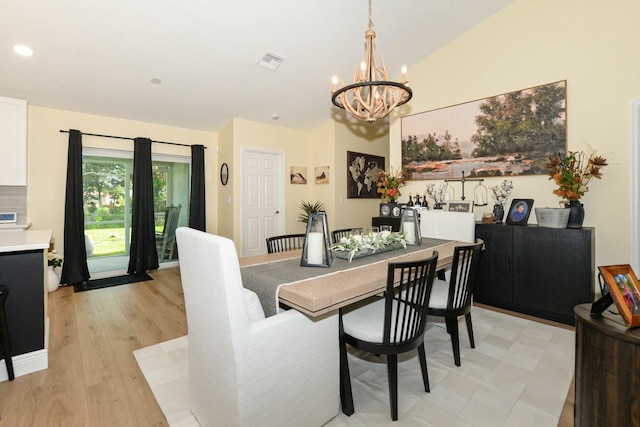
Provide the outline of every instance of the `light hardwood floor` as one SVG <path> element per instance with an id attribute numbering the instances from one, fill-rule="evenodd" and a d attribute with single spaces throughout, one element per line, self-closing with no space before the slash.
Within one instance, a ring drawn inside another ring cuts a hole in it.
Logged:
<path id="1" fill-rule="evenodd" d="M 49 339 L 49 369 L 0 383 L 0 426 L 167 426 L 166 421 L 136 363 L 131 351 L 185 335 L 187 330 L 183 296 L 178 269 L 168 269 L 151 273 L 155 280 L 74 294 L 72 287 L 64 287 L 49 295 L 50 334 Z M 573 393 L 571 388 L 558 427 L 573 427 Z"/>

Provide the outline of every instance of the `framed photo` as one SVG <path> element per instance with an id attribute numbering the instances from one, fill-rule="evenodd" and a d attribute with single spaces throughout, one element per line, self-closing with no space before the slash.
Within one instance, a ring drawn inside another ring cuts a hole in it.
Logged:
<path id="1" fill-rule="evenodd" d="M 385 157 L 347 151 L 347 198 L 375 198 L 379 200 L 380 196 L 377 192 L 377 173 L 385 170 Z"/>
<path id="2" fill-rule="evenodd" d="M 526 225 L 528 221 L 529 216 L 531 212 L 534 200 L 532 199 L 514 199 L 508 212 L 506 218 L 506 223 L 513 225 Z"/>
<path id="3" fill-rule="evenodd" d="M 329 166 L 321 166 L 319 167 L 315 167 L 315 184 L 328 184 L 330 181 L 329 174 L 329 170 L 330 170 Z"/>
<path id="4" fill-rule="evenodd" d="M 307 184 L 307 167 L 291 166 L 290 171 L 290 184 Z"/>
<path id="5" fill-rule="evenodd" d="M 546 163 L 551 156 L 566 153 L 567 130 L 566 123 L 566 80 L 528 88 L 402 117 L 401 126 L 402 168 L 408 172 L 410 180 L 435 180 L 461 178 L 464 171 L 466 177 L 474 177 L 534 175 L 547 175 Z"/>
<path id="6" fill-rule="evenodd" d="M 454 200 L 456 201 L 448 201 L 446 207 L 446 211 L 453 212 L 462 212 L 467 213 L 473 211 L 473 201 Z"/>
<path id="7" fill-rule="evenodd" d="M 620 314 L 627 326 L 632 327 L 636 327 L 640 326 L 640 294 L 638 280 L 630 265 L 625 265 L 599 266 L 598 268 L 605 281 L 606 287 L 618 309 Z"/>

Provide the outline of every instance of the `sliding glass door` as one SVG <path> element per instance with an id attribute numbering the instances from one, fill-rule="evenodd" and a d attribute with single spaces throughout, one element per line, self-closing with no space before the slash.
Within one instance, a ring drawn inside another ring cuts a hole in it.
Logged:
<path id="1" fill-rule="evenodd" d="M 101 150 L 85 148 L 83 152 L 83 186 L 86 240 L 88 264 L 91 275 L 95 278 L 95 273 L 126 271 L 128 263 L 131 231 L 131 206 L 133 190 L 133 153 L 113 150 Z M 189 157 L 158 155 L 153 155 L 153 165 L 155 226 L 159 245 L 162 245 L 162 236 L 165 225 L 165 214 L 170 206 L 180 206 L 176 226 L 188 225 L 190 161 Z M 177 261 L 177 251 L 173 250 L 159 260 L 164 264 Z"/>

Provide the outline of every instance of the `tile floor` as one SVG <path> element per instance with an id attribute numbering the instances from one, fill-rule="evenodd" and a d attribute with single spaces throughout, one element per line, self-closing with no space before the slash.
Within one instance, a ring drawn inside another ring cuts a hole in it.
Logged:
<path id="1" fill-rule="evenodd" d="M 460 321 L 462 367 L 455 367 L 449 337 L 442 322 L 438 318 L 430 319 L 425 339 L 431 392 L 425 394 L 422 384 L 419 363 L 415 352 L 399 357 L 399 420 L 395 423 L 390 420 L 385 358 L 351 351 L 349 357 L 356 414 L 348 417 L 341 413 L 325 425 L 329 427 L 353 426 L 482 427 L 516 426 L 521 427 L 556 427 L 571 383 L 574 369 L 574 331 L 556 327 L 480 308 L 475 306 L 472 311 L 477 348 L 470 349 L 464 321 Z M 188 353 L 186 336 L 135 351 L 134 355 L 171 427 L 199 426 L 188 410 Z"/>

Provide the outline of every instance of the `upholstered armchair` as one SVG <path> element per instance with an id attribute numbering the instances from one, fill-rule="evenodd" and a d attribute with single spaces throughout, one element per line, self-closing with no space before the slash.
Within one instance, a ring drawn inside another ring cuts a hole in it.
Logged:
<path id="1" fill-rule="evenodd" d="M 180 269 L 185 300 L 188 328 L 190 409 L 201 425 L 206 426 L 320 426 L 338 414 L 340 406 L 339 395 L 339 356 L 338 315 L 334 314 L 314 320 L 293 309 L 264 319 L 261 308 L 255 306 L 258 297 L 243 287 L 234 243 L 229 239 L 183 227 L 176 232 L 180 258 Z"/>

